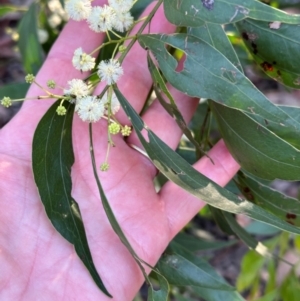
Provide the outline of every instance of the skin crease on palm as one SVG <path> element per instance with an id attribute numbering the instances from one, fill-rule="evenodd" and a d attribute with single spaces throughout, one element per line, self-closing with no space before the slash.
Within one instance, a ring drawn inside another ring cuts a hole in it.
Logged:
<path id="1" fill-rule="evenodd" d="M 75 116 L 73 127 L 73 141 L 75 157 L 75 163 L 72 169 L 73 188 L 72 195 L 79 204 L 85 226 L 89 244 L 96 267 L 108 291 L 113 295 L 113 299 L 106 297 L 98 288 L 70 244 L 55 230 L 46 215 L 34 183 L 31 167 L 31 147 L 33 134 L 39 120 L 53 102 L 52 100 L 26 101 L 20 111 L 0 132 L 0 199 L 2 206 L 0 213 L 0 301 L 33 300 L 45 301 L 62 300 L 132 300 L 143 282 L 143 276 L 129 253 L 113 231 L 103 210 L 93 174 L 89 152 L 88 125 Z M 139 145 L 134 132 L 126 142 L 120 137 L 114 137 L 116 147 L 111 149 L 109 161 L 111 170 L 100 174 L 100 178 L 110 204 L 125 234 L 138 255 L 149 264 L 154 265 L 170 241 L 205 204 L 172 183 L 167 183 L 159 193 L 154 192 L 153 180 L 156 170 L 149 160 L 128 146 L 128 142 Z M 48 79 L 55 79 L 59 85 L 64 86 L 71 78 L 84 78 L 87 74 L 82 74 L 71 66 L 71 60 L 74 50 L 82 46 L 85 52 L 89 52 L 99 45 L 104 37 L 89 30 L 85 23 L 70 21 L 58 39 L 37 76 L 37 81 L 44 86 Z M 151 79 L 147 68 L 146 53 L 137 42 L 123 63 L 124 74 L 118 83 L 120 90 L 139 113 L 151 86 Z M 221 140 L 209 153 L 215 164 L 205 157 L 195 164 L 195 168 L 223 187 L 240 168 L 227 150 L 224 144 Z M 161 138 L 174 149 L 182 134 L 173 120 L 156 101 L 143 116 L 145 123 Z M 104 161 L 107 145 L 106 124 L 103 120 L 94 125 L 94 143 L 96 160 L 98 166 Z M 192 117 L 198 101 L 173 90 L 177 104 L 187 121 Z M 161 8 L 152 21 L 150 28 L 151 32 L 171 33 L 174 29 L 165 19 Z M 45 94 L 36 86 L 32 86 L 27 95 L 31 97 Z M 129 124 L 124 112 L 119 112 L 117 117 L 124 124 Z M 94 5 L 103 5 L 104 1 L 94 1 Z M 96 93 L 101 91 L 101 85 L 96 89 Z"/>

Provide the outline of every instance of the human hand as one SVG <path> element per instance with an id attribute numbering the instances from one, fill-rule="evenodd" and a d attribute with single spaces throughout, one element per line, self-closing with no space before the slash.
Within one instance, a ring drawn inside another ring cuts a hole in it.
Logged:
<path id="1" fill-rule="evenodd" d="M 50 105 L 51 101 L 27 101 L 14 119 L 0 131 L 0 178 L 0 192 L 2 207 L 0 214 L 0 264 L 1 268 L 0 283 L 0 300 L 110 300 L 97 287 L 83 264 L 76 254 L 72 245 L 62 238 L 53 227 L 46 215 L 33 179 L 31 167 L 32 137 L 38 122 Z M 114 137 L 116 147 L 111 150 L 109 172 L 99 174 L 102 185 L 117 219 L 129 241 L 139 257 L 150 264 L 154 265 L 172 238 L 205 204 L 172 183 L 167 183 L 157 194 L 153 185 L 156 169 L 148 159 L 127 145 L 130 143 L 140 145 L 134 134 L 126 141 L 121 137 Z M 73 126 L 73 144 L 75 156 L 75 163 L 72 169 L 73 189 L 72 194 L 80 207 L 94 263 L 107 289 L 114 296 L 113 300 L 132 300 L 144 280 L 138 266 L 112 229 L 103 210 L 91 165 L 89 148 L 88 125 L 75 116 Z M 104 37 L 91 31 L 81 23 L 71 21 L 65 28 L 55 44 L 37 77 L 37 82 L 45 84 L 48 79 L 54 78 L 60 86 L 64 86 L 68 80 L 85 76 L 71 66 L 71 60 L 74 50 L 82 45 L 88 52 L 100 44 Z M 136 44 L 124 61 L 123 66 L 125 74 L 118 84 L 121 91 L 131 103 L 137 112 L 141 111 L 151 85 L 151 78 L 147 70 L 145 52 Z M 194 167 L 223 187 L 237 171 L 239 167 L 227 150 L 223 142 L 219 142 L 209 153 L 215 165 L 205 156 Z M 145 123 L 162 139 L 174 149 L 178 143 L 182 134 L 175 122 L 165 111 L 158 102 L 154 102 L 143 116 Z M 107 145 L 106 122 L 100 121 L 94 127 L 94 140 L 95 156 L 98 164 L 104 160 Z M 187 121 L 191 118 L 199 101 L 174 91 L 178 107 Z M 173 26 L 168 23 L 160 10 L 151 23 L 151 32 L 172 32 Z M 32 86 L 28 93 L 28 97 L 40 96 L 41 90 L 36 86 Z M 121 111 L 117 116 L 122 124 L 128 124 L 128 119 Z M 102 91 L 99 86 L 94 93 Z"/>

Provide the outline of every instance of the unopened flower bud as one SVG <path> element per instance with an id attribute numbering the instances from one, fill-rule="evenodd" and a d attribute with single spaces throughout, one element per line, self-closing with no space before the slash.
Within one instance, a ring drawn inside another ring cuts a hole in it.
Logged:
<path id="1" fill-rule="evenodd" d="M 122 126 L 121 132 L 122 136 L 129 136 L 130 135 L 132 130 L 130 129 L 132 128 L 126 125 L 123 127 Z"/>
<path id="2" fill-rule="evenodd" d="M 54 89 L 56 86 L 56 82 L 53 80 L 49 80 L 47 81 L 47 85 L 50 89 Z"/>
<path id="3" fill-rule="evenodd" d="M 27 74 L 25 77 L 26 84 L 27 83 L 32 84 L 34 82 L 35 78 L 36 77 L 32 74 Z"/>
<path id="4" fill-rule="evenodd" d="M 12 105 L 12 101 L 10 97 L 4 97 L 1 101 L 1 105 L 7 108 L 11 106 Z"/>
<path id="5" fill-rule="evenodd" d="M 114 135 L 119 133 L 121 128 L 119 124 L 115 123 L 111 123 L 108 128 L 109 129 L 109 133 Z"/>
<path id="6" fill-rule="evenodd" d="M 59 106 L 58 106 L 56 110 L 57 114 L 61 116 L 66 114 L 67 111 L 65 107 L 61 105 Z"/>
<path id="7" fill-rule="evenodd" d="M 102 171 L 108 171 L 109 167 L 109 164 L 106 162 L 105 162 L 101 164 L 100 169 Z"/>

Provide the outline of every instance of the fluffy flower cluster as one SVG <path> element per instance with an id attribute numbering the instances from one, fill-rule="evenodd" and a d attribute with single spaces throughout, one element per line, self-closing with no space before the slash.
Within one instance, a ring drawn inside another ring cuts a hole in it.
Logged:
<path id="1" fill-rule="evenodd" d="M 64 95 L 70 96 L 69 100 L 72 104 L 73 103 L 77 100 L 86 96 L 89 94 L 89 88 L 87 84 L 83 81 L 79 79 L 73 79 L 69 81 L 68 80 L 69 89 L 64 89 Z"/>
<path id="2" fill-rule="evenodd" d="M 78 21 L 80 21 L 86 19 L 87 19 L 91 12 L 92 8 L 91 4 L 91 0 L 67 0 L 65 3 L 65 10 L 71 19 Z"/>
<path id="3" fill-rule="evenodd" d="M 106 81 L 107 85 L 111 85 L 117 82 L 119 78 L 123 75 L 123 69 L 120 65 L 119 61 L 115 59 L 111 59 L 107 61 L 101 61 L 99 65 L 98 64 L 98 69 L 97 73 L 101 81 Z"/>
<path id="4" fill-rule="evenodd" d="M 112 114 L 116 114 L 120 108 L 120 103 L 114 93 L 110 101 L 107 96 L 107 92 L 100 100 L 97 96 L 92 96 L 88 95 L 89 91 L 88 87 L 82 80 L 78 79 L 74 79 L 68 82 L 69 89 L 64 89 L 64 94 L 70 97 L 69 101 L 76 104 L 75 110 L 79 116 L 83 121 L 90 122 L 96 122 L 101 119 L 104 115 Z M 58 114 L 60 115 L 64 115 L 63 107 L 59 107 Z"/>
<path id="5" fill-rule="evenodd" d="M 107 99 L 107 95 L 106 95 L 101 99 L 100 99 L 95 96 L 87 96 L 79 99 L 77 102 L 75 109 L 79 116 L 83 121 L 90 122 L 95 122 L 99 120 L 103 116 L 108 114 L 108 106 L 109 104 Z M 117 113 L 120 108 L 120 106 L 119 102 L 114 94 L 113 95 L 110 105 L 111 107 L 110 109 L 112 114 L 113 114 Z"/>
<path id="6" fill-rule="evenodd" d="M 10 97 L 4 97 L 1 101 L 1 105 L 7 108 L 11 106 L 12 105 L 12 101 Z"/>
<path id="7" fill-rule="evenodd" d="M 82 71 L 83 72 L 91 70 L 95 67 L 95 58 L 83 52 L 82 48 L 81 47 L 77 49 L 76 49 L 74 53 L 74 55 L 72 61 L 73 66 L 78 70 Z"/>
<path id="8" fill-rule="evenodd" d="M 106 81 L 107 85 L 111 85 L 116 83 L 123 73 L 123 69 L 120 64 L 118 60 L 115 59 L 111 59 L 107 61 L 101 61 L 97 68 L 98 68 L 97 74 L 102 81 Z M 87 71 L 92 70 L 95 66 L 95 58 L 94 58 L 87 54 L 82 51 L 82 47 L 75 50 L 72 61 L 73 66 L 78 70 L 83 71 Z M 65 94 L 77 94 L 72 92 L 73 89 L 69 89 L 68 91 L 65 91 Z M 78 82 L 76 85 L 81 85 L 83 84 Z M 85 91 L 85 88 L 82 89 Z"/>
<path id="9" fill-rule="evenodd" d="M 133 22 L 133 18 L 130 12 L 130 10 L 134 4 L 134 0 L 108 0 L 108 5 L 91 7 L 91 0 L 67 0 L 65 5 L 65 9 L 71 19 L 78 21 L 82 20 L 86 20 L 92 30 L 96 32 L 104 32 L 109 31 L 114 29 L 120 32 L 126 31 L 132 26 Z"/>
<path id="10" fill-rule="evenodd" d="M 86 96 L 86 97 L 79 99 L 75 108 L 75 109 L 79 116 L 83 121 L 91 122 L 95 122 L 99 120 L 103 117 L 105 109 L 104 107 L 104 103 L 103 102 L 98 100 L 99 99 L 95 96 Z"/>
<path id="11" fill-rule="evenodd" d="M 48 21 L 49 25 L 53 28 L 55 28 L 63 22 L 61 21 L 67 21 L 68 17 L 66 12 L 61 4 L 59 0 L 48 0 L 47 3 L 50 13 L 51 13 L 48 19 Z"/>

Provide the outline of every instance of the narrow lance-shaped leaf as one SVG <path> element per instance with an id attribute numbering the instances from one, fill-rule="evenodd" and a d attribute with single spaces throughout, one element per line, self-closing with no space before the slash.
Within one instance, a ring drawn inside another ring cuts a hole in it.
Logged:
<path id="1" fill-rule="evenodd" d="M 195 256 L 175 243 L 171 243 L 171 245 L 164 253 L 160 259 L 157 265 L 158 270 L 162 273 L 169 283 L 178 286 L 195 286 L 214 289 L 217 290 L 234 290 L 234 288 L 225 282 L 214 270 L 207 262 L 200 258 Z M 172 246 L 176 245 L 176 251 L 173 251 Z"/>
<path id="2" fill-rule="evenodd" d="M 252 0 L 188 0 L 164 0 L 164 9 L 167 19 L 172 23 L 178 26 L 186 26 L 195 27 L 202 26 L 204 22 L 216 23 L 221 24 L 233 23 L 247 18 L 261 20 L 270 22 L 275 21 L 284 22 L 290 24 L 296 24 L 300 23 L 300 15 L 295 15 L 289 14 L 258 1 Z"/>
<path id="3" fill-rule="evenodd" d="M 211 107 L 218 124 L 221 133 L 231 153 L 244 169 L 257 176 L 266 179 L 273 180 L 277 178 L 287 180 L 300 180 L 300 151 L 289 144 L 252 119 L 252 115 L 247 115 L 240 111 L 214 102 L 210 102 Z"/>
<path id="4" fill-rule="evenodd" d="M 209 206 L 210 213 L 211 213 L 213 218 L 215 222 L 221 230 L 229 236 L 231 235 L 235 235 L 228 223 L 223 214 L 224 211 L 218 208 L 212 207 L 214 206 Z"/>
<path id="5" fill-rule="evenodd" d="M 42 48 L 38 39 L 37 28 L 37 3 L 32 3 L 29 8 L 29 9 L 25 14 L 21 20 L 18 29 L 19 37 L 18 44 L 22 58 L 24 68 L 27 73 L 31 73 L 36 74 L 41 66 L 43 62 L 43 52 Z"/>
<path id="6" fill-rule="evenodd" d="M 221 300 L 228 301 L 226 300 L 235 301 L 245 301 L 238 292 L 233 290 L 229 291 L 230 290 L 222 290 L 212 289 L 196 286 L 192 286 L 191 289 L 193 291 L 204 298 L 204 300 L 215 301 L 223 301 Z M 211 272 L 211 273 L 215 278 L 224 283 L 227 283 L 217 272 L 210 267 L 208 263 L 204 264 L 202 259 L 192 254 L 181 246 L 172 242 L 170 245 L 171 249 L 196 265 L 200 265 L 204 269 Z"/>
<path id="7" fill-rule="evenodd" d="M 223 103 L 229 106 L 252 114 L 252 118 L 272 131 L 283 139 L 300 148 L 300 124 L 294 119 L 268 100 L 252 83 L 246 76 L 242 73 L 225 57 L 213 47 L 204 41 L 196 37 L 184 34 L 162 35 L 155 35 L 140 35 L 139 40 L 141 46 L 151 51 L 157 60 L 160 68 L 167 80 L 177 89 L 191 96 L 209 98 Z M 180 72 L 176 71 L 177 63 L 176 59 L 167 51 L 166 45 L 169 45 L 184 52 L 185 56 L 184 68 Z"/>
<path id="8" fill-rule="evenodd" d="M 211 274 L 215 279 L 224 284 L 232 288 L 229 290 L 233 291 L 235 289 L 234 288 L 228 284 L 226 280 L 215 271 L 208 262 L 204 260 L 199 256 L 197 256 L 190 251 L 186 247 L 179 244 L 175 241 L 173 239 L 169 245 L 167 251 L 168 249 L 177 254 L 185 258 L 192 263 L 197 266 L 201 267 L 206 272 Z"/>
<path id="9" fill-rule="evenodd" d="M 273 256 L 265 245 L 255 239 L 244 229 L 239 225 L 235 219 L 231 214 L 227 212 L 223 212 L 223 216 L 224 216 L 228 224 L 237 237 L 239 237 L 249 248 L 254 250 L 261 255 L 267 257 L 271 257 Z"/>
<path id="10" fill-rule="evenodd" d="M 92 124 L 89 125 L 90 141 L 90 148 L 93 170 L 95 178 L 100 195 L 102 204 L 108 219 L 113 229 L 118 236 L 121 241 L 133 257 L 143 274 L 143 275 L 149 286 L 148 295 L 148 300 L 155 301 L 166 301 L 169 293 L 169 286 L 167 280 L 155 269 L 147 263 L 140 258 L 136 253 L 125 235 L 120 225 L 117 220 L 106 196 L 98 176 L 97 167 L 94 154 L 93 139 L 92 128 Z M 142 264 L 144 264 L 151 268 L 155 274 L 159 282 L 161 289 L 157 291 L 153 289 L 153 286 Z"/>
<path id="11" fill-rule="evenodd" d="M 147 57 L 148 63 L 148 67 L 152 77 L 153 81 L 154 88 L 157 98 L 166 111 L 176 120 L 176 122 L 189 141 L 193 144 L 199 153 L 203 153 L 204 152 L 201 148 L 199 144 L 195 139 L 192 133 L 189 129 L 170 92 L 163 78 L 158 69 L 153 62 L 148 52 Z M 166 102 L 161 92 L 163 92 L 168 99 L 169 99 L 170 103 Z"/>
<path id="12" fill-rule="evenodd" d="M 168 282 L 164 276 L 156 272 L 155 277 L 157 280 L 160 287 L 158 290 L 154 289 L 153 285 L 150 283 L 150 285 L 148 289 L 148 294 L 147 301 L 166 301 L 168 300 L 169 290 L 169 286 Z"/>
<path id="13" fill-rule="evenodd" d="M 270 77 L 285 85 L 296 89 L 300 89 L 300 71 L 299 67 L 300 55 L 300 38 L 299 25 L 282 24 L 279 22 L 275 22 L 271 23 L 252 20 L 244 20 L 246 21 L 238 22 L 236 25 L 248 49 L 261 69 Z"/>
<path id="14" fill-rule="evenodd" d="M 289 115 L 293 118 L 298 122 L 300 122 L 300 107 L 291 106 L 279 105 L 280 108 Z"/>
<path id="15" fill-rule="evenodd" d="M 19 6 L 5 5 L 0 5 L 0 17 L 2 17 L 9 13 L 16 12 L 18 12 L 19 10 L 23 10 L 26 8 L 20 8 Z"/>
<path id="16" fill-rule="evenodd" d="M 237 242 L 236 240 L 222 241 L 211 241 L 211 240 L 193 236 L 192 235 L 181 232 L 180 233 L 176 235 L 174 239 L 172 241 L 192 252 L 203 250 L 216 250 L 231 246 Z"/>
<path id="17" fill-rule="evenodd" d="M 192 287 L 192 291 L 206 301 L 230 301 L 245 301 L 245 299 L 236 291 L 224 291 L 211 289 L 195 287 Z"/>
<path id="18" fill-rule="evenodd" d="M 96 269 L 90 252 L 83 222 L 78 204 L 71 196 L 72 185 L 71 176 L 71 168 L 74 162 L 74 157 L 72 145 L 72 125 L 74 106 L 69 103 L 64 104 L 68 112 L 64 116 L 60 116 L 55 112 L 60 102 L 60 100 L 53 104 L 40 121 L 35 132 L 33 140 L 32 160 L 34 177 L 39 193 L 48 217 L 55 228 L 67 241 L 74 245 L 76 252 L 90 273 L 96 284 L 106 295 L 110 296 L 103 283 Z"/>
<path id="19" fill-rule="evenodd" d="M 245 174 L 239 173 L 238 179 L 240 188 L 243 194 L 251 201 L 265 209 L 271 212 L 283 220 L 286 220 L 287 222 L 300 227 L 300 201 L 297 199 L 288 196 L 270 187 L 259 182 L 250 176 Z"/>
<path id="20" fill-rule="evenodd" d="M 199 38 L 211 45 L 217 50 L 221 53 L 235 66 L 243 73 L 242 67 L 238 57 L 234 49 L 223 28 L 221 24 L 208 23 L 207 21 L 203 26 L 195 28 L 188 28 L 188 34 Z"/>
<path id="21" fill-rule="evenodd" d="M 216 124 L 212 118 L 212 114 L 207 101 L 202 101 L 204 102 L 199 102 L 197 109 L 194 113 L 192 118 L 189 123 L 189 127 L 193 133 L 195 138 L 199 143 L 205 150 L 209 150 L 211 148 L 210 143 L 210 137 L 211 127 L 215 128 Z M 202 154 L 196 151 L 194 153 L 192 149 L 188 152 L 191 153 L 192 160 L 188 159 L 187 161 L 191 164 L 195 163 L 197 159 L 201 158 Z M 181 148 L 180 145 L 177 151 L 180 155 Z M 187 154 L 188 149 L 186 149 Z"/>
<path id="22" fill-rule="evenodd" d="M 107 199 L 99 178 L 98 176 L 97 167 L 95 160 L 94 152 L 93 139 L 92 125 L 90 122 L 89 126 L 90 142 L 90 149 L 93 171 L 94 175 L 100 195 L 102 204 L 105 212 L 110 223 L 113 229 L 118 236 L 121 241 L 125 246 L 133 257 L 141 270 L 146 279 L 148 280 L 148 277 L 141 263 L 142 262 L 132 247 L 130 243 L 124 233 L 114 214 L 112 209 Z"/>
<path id="23" fill-rule="evenodd" d="M 294 233 L 300 233 L 299 229 L 279 219 L 272 214 L 244 199 L 240 198 L 227 190 L 219 186 L 197 171 L 161 140 L 145 125 L 140 117 L 120 92 L 116 86 L 114 89 L 115 93 L 125 112 L 130 119 L 139 139 L 153 163 L 167 178 L 193 195 L 213 206 L 229 212 L 244 214 L 252 218 L 274 226 L 281 229 Z M 147 142 L 142 134 L 142 130 L 145 130 L 147 134 Z"/>
<path id="24" fill-rule="evenodd" d="M 213 108 L 215 108 L 215 116 L 218 121 L 222 135 L 236 159 L 240 161 L 243 167 L 249 171 L 262 177 L 266 177 L 266 175 L 256 170 L 267 170 L 267 179 L 268 178 L 296 179 L 298 178 L 299 170 L 295 165 L 297 165 L 292 158 L 298 152 L 292 147 L 288 145 L 283 141 L 267 130 L 258 132 L 258 129 L 262 129 L 261 126 L 242 113 L 217 104 L 218 103 L 211 103 Z M 213 46 L 229 58 L 233 62 L 239 62 L 233 49 L 223 29 L 219 24 L 208 24 L 201 27 L 189 29 L 189 33 L 201 38 Z M 290 165 L 294 171 L 290 173 L 290 168 L 284 168 L 284 172 L 282 172 L 283 165 L 286 161 Z M 270 164 L 265 160 L 265 156 L 272 158 L 276 163 Z M 267 143 L 261 133 L 270 136 Z M 245 165 L 241 158 L 240 154 L 244 157 L 249 164 Z M 276 145 L 279 143 L 285 146 L 285 151 Z M 244 150 L 238 149 L 241 144 L 244 145 Z M 286 152 L 288 148 L 291 152 Z M 263 138 L 264 142 L 260 143 Z M 239 63 L 234 65 L 239 66 Z M 261 158 L 258 161 L 257 157 Z M 298 165 L 300 166 L 300 160 Z"/>

